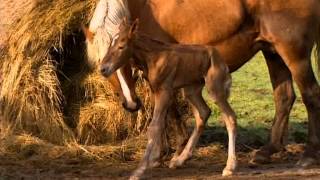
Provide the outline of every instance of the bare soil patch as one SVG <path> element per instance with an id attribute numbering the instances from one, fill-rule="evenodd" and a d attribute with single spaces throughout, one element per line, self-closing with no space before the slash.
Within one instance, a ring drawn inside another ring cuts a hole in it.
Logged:
<path id="1" fill-rule="evenodd" d="M 140 147 L 134 151 L 122 150 L 120 149 L 116 150 L 123 158 L 115 157 L 116 152 L 110 153 L 112 148 L 108 146 L 55 146 L 50 144 L 38 143 L 32 143 L 25 141 L 24 147 L 8 146 L 7 150 L 0 153 L 0 179 L 128 179 L 131 173 L 137 166 L 141 157 L 144 148 Z M 285 151 L 275 154 L 272 158 L 272 163 L 265 165 L 256 165 L 254 166 L 249 164 L 250 156 L 250 152 L 238 152 L 239 162 L 239 168 L 238 173 L 234 176 L 226 178 L 222 177 L 221 173 L 224 167 L 227 156 L 225 146 L 218 144 L 208 144 L 202 147 L 198 147 L 192 159 L 187 162 L 182 168 L 172 170 L 167 167 L 169 158 L 165 161 L 161 167 L 149 170 L 145 175 L 144 179 L 166 179 L 170 180 L 179 179 L 228 179 L 232 180 L 263 179 L 320 179 L 320 167 L 318 166 L 306 169 L 301 169 L 295 166 L 295 164 L 303 151 L 304 145 L 296 144 L 287 146 Z M 138 143 L 143 145 L 144 140 Z"/>

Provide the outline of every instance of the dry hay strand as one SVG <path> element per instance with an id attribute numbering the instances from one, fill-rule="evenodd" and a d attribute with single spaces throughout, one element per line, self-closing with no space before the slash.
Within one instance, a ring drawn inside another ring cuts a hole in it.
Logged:
<path id="1" fill-rule="evenodd" d="M 61 165 L 70 161 L 85 162 L 96 162 L 98 161 L 111 163 L 114 162 L 121 162 L 137 160 L 141 159 L 146 142 L 145 138 L 138 137 L 129 139 L 124 141 L 119 144 L 114 145 L 108 144 L 100 146 L 94 146 L 92 145 L 88 146 L 79 144 L 76 142 L 71 142 L 67 143 L 63 146 L 52 144 L 42 139 L 37 138 L 29 134 L 14 135 L 12 134 L 3 139 L 1 139 L 0 144 L 1 145 L 0 152 L 1 157 L 12 157 L 15 159 L 22 161 L 29 160 L 38 166 L 42 167 L 46 167 L 54 165 Z"/>
<path id="2" fill-rule="evenodd" d="M 62 42 L 68 36 L 72 35 L 73 31 L 78 28 L 80 23 L 85 21 L 86 17 L 85 14 L 93 10 L 95 1 L 66 0 L 48 1 L 41 0 L 35 1 L 35 5 L 31 11 L 21 17 L 20 21 L 13 25 L 9 32 L 8 47 L 8 52 L 1 61 L 2 74 L 3 78 L 0 94 L 1 108 L 2 116 L 7 120 L 13 124 L 13 128 L 18 131 L 25 131 L 56 143 L 60 143 L 68 139 L 72 139 L 73 135 L 64 122 L 61 107 L 63 96 L 59 80 L 57 74 L 57 61 L 49 54 L 53 51 L 63 51 L 64 49 Z"/>
<path id="3" fill-rule="evenodd" d="M 152 92 L 150 87 L 146 80 L 142 79 L 142 74 L 140 73 L 139 77 L 140 77 L 137 82 L 136 92 L 137 94 L 140 98 L 143 106 L 141 108 L 138 113 L 136 124 L 136 131 L 141 133 L 146 131 L 149 124 L 151 122 L 153 113 L 154 105 L 152 97 Z"/>
<path id="4" fill-rule="evenodd" d="M 80 113 L 79 124 L 78 122 L 77 130 L 78 134 L 79 142 L 83 144 L 100 144 L 109 142 L 113 142 L 117 140 L 122 140 L 129 136 L 133 134 L 132 131 L 134 124 L 135 119 L 133 114 L 127 113 L 124 111 L 118 111 L 116 110 L 122 107 L 119 107 L 118 103 L 106 101 L 105 99 L 99 100 L 101 101 L 91 103 L 83 107 Z"/>
<path id="5" fill-rule="evenodd" d="M 71 94 L 67 99 L 70 106 L 69 113 L 72 116 L 70 121 L 73 122 L 78 121 L 75 126 L 77 134 L 77 138 L 80 143 L 88 145 L 93 144 L 103 144 L 109 142 L 114 142 L 118 140 L 122 140 L 133 134 L 136 120 L 136 113 L 130 113 L 124 110 L 122 106 L 120 105 L 118 97 L 113 94 L 112 88 L 105 78 L 95 72 L 94 73 L 88 74 L 76 75 L 70 82 L 67 89 L 63 88 Z"/>

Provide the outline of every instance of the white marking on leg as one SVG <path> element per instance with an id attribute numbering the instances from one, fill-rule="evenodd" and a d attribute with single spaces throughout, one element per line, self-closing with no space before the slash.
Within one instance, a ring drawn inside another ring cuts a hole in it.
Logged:
<path id="1" fill-rule="evenodd" d="M 237 164 L 236 151 L 235 153 L 236 136 L 235 127 L 231 127 L 231 125 L 227 123 L 231 122 L 232 117 L 229 116 L 224 118 L 229 118 L 228 122 L 225 123 L 227 124 L 228 140 L 228 156 L 227 163 L 222 175 L 225 176 L 229 176 L 233 174 L 236 169 Z"/>
<path id="2" fill-rule="evenodd" d="M 137 104 L 133 101 L 130 90 L 127 83 L 126 82 L 122 73 L 120 69 L 116 71 L 117 73 L 117 75 L 119 79 L 122 91 L 125 98 L 127 102 L 127 105 L 128 107 L 133 109 L 137 107 L 136 106 Z"/>

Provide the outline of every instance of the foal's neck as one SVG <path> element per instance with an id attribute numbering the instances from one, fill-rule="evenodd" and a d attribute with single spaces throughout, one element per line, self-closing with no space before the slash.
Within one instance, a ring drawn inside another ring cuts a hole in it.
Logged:
<path id="1" fill-rule="evenodd" d="M 162 52 L 165 51 L 171 50 L 170 44 L 157 40 L 153 39 L 150 37 L 146 35 L 142 35 L 138 34 L 133 40 L 131 43 L 131 46 L 133 50 L 133 56 L 138 66 L 144 66 L 144 69 L 147 68 L 148 64 L 152 63 L 157 60 L 157 55 Z"/>
<path id="2" fill-rule="evenodd" d="M 141 34 L 137 34 L 135 38 L 132 43 L 134 49 L 139 49 L 137 50 L 143 51 L 147 53 L 147 52 L 151 52 L 164 51 L 172 49 L 172 44 L 167 43 L 159 40 L 154 39 L 146 35 Z"/>

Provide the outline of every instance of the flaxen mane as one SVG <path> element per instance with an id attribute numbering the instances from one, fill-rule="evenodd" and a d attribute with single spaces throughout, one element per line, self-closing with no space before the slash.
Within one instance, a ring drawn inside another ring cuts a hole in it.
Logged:
<path id="1" fill-rule="evenodd" d="M 130 14 L 128 10 L 127 4 L 127 0 L 100 0 L 97 5 L 94 13 L 89 25 L 89 29 L 94 35 L 93 40 L 91 41 L 87 40 L 87 51 L 89 66 L 96 67 L 100 62 L 105 54 L 106 54 L 114 36 L 119 32 L 119 27 L 121 23 L 124 18 L 130 18 Z"/>

